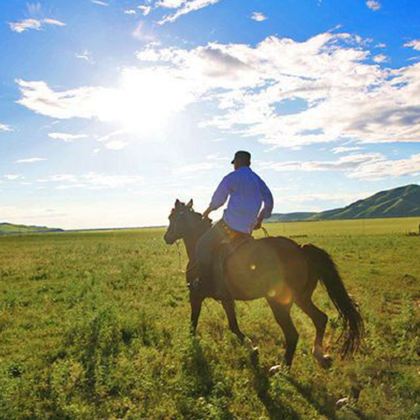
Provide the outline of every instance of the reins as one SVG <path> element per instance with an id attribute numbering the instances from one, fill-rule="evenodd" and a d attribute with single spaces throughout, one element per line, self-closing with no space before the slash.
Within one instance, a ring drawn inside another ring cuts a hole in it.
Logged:
<path id="1" fill-rule="evenodd" d="M 190 267 L 185 270 L 183 270 L 181 250 L 180 249 L 180 240 L 177 240 L 175 243 L 177 247 L 178 259 L 178 271 L 182 274 L 186 274 L 194 269 L 196 265 L 196 263 L 193 263 L 191 267 Z"/>
<path id="2" fill-rule="evenodd" d="M 265 235 L 265 237 L 269 237 L 272 235 L 270 235 L 265 227 L 261 226 L 261 228 L 263 231 Z"/>
<path id="3" fill-rule="evenodd" d="M 187 273 L 183 270 L 182 269 L 182 259 L 180 247 L 180 240 L 177 240 L 175 243 L 177 248 L 178 258 L 178 268 L 179 272 L 183 273 L 183 274 Z"/>

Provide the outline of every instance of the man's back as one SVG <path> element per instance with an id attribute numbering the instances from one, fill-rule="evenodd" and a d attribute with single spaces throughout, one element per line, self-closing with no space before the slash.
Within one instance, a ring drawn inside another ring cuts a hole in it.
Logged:
<path id="1" fill-rule="evenodd" d="M 273 199 L 271 193 L 266 185 L 259 176 L 252 171 L 249 166 L 243 166 L 230 173 L 222 180 L 214 194 L 210 206 L 215 209 L 218 208 L 225 203 L 228 196 L 230 196 L 227 209 L 224 212 L 223 220 L 233 229 L 241 232 L 248 233 L 252 232 L 255 223 L 263 202 L 264 204 L 264 217 L 269 217 L 271 213 L 273 205 Z"/>

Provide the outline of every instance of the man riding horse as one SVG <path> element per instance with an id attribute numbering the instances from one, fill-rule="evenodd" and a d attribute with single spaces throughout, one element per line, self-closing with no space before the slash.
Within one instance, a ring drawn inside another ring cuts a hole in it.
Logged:
<path id="1" fill-rule="evenodd" d="M 223 218 L 219 221 L 201 237 L 197 245 L 196 254 L 199 272 L 199 278 L 190 285 L 198 290 L 205 290 L 209 288 L 213 278 L 213 258 L 216 250 L 221 242 L 244 236 L 249 236 L 253 230 L 261 227 L 262 220 L 271 216 L 273 205 L 273 197 L 269 189 L 262 179 L 250 169 L 251 155 L 246 151 L 237 151 L 231 163 L 234 165 L 234 170 L 223 178 L 213 195 L 209 206 L 203 214 L 203 219 L 207 219 L 210 213 L 224 205 L 229 196 L 228 206 L 224 211 Z M 222 294 L 221 290 L 215 290 L 215 296 Z"/>
<path id="2" fill-rule="evenodd" d="M 192 199 L 186 204 L 177 199 L 169 215 L 169 225 L 163 239 L 168 244 L 173 244 L 178 240 L 183 240 L 189 259 L 185 277 L 190 286 L 191 330 L 195 334 L 203 301 L 207 296 L 220 299 L 227 316 L 230 330 L 243 342 L 246 337 L 238 326 L 235 310 L 234 300 L 246 301 L 265 298 L 285 336 L 286 348 L 284 359 L 286 366 L 291 366 L 298 339 L 298 334 L 290 314 L 291 307 L 295 302 L 313 322 L 316 332 L 312 353 L 321 366 L 328 367 L 332 360 L 324 351 L 323 340 L 328 318 L 312 301 L 312 295 L 319 280 L 324 284 L 329 297 L 343 320 L 340 338 L 342 342 L 341 352 L 343 356 L 354 353 L 360 346 L 364 329 L 363 320 L 356 303 L 346 289 L 340 274 L 331 256 L 324 250 L 312 244 L 299 244 L 290 238 L 278 236 L 243 241 L 224 259 L 217 258 L 214 264 L 212 255 L 220 242 L 238 235 L 249 235 L 253 229 L 260 227 L 263 218 L 270 216 L 273 203 L 272 196 L 266 185 L 250 168 L 250 155 L 246 152 L 237 152 L 233 161 L 236 169 L 224 178 L 215 193 L 209 207 L 203 215 L 194 211 Z M 214 265 L 223 273 L 223 283 L 227 292 L 218 295 L 212 287 L 203 290 L 201 285 L 209 283 L 213 286 Z M 225 203 L 229 196 L 229 203 L 222 220 L 212 226 L 208 214 Z M 197 257 L 199 261 L 199 273 L 197 273 Z M 199 281 L 193 281 L 198 275 Z M 275 365 L 273 371 L 279 368 Z"/>

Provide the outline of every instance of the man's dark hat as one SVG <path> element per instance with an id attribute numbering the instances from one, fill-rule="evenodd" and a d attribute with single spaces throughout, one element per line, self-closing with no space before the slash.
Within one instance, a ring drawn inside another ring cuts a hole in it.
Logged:
<path id="1" fill-rule="evenodd" d="M 237 151 L 234 156 L 234 158 L 231 163 L 233 164 L 235 160 L 245 163 L 249 164 L 251 160 L 251 155 L 249 152 L 245 151 Z"/>

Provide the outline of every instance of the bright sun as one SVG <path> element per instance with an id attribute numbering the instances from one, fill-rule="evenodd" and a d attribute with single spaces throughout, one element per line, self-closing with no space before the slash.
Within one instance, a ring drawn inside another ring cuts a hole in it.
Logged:
<path id="1" fill-rule="evenodd" d="M 128 68 L 123 71 L 118 88 L 105 91 L 99 101 L 99 106 L 104 120 L 116 122 L 126 131 L 138 134 L 152 134 L 164 127 L 172 115 L 182 110 L 191 100 L 191 96 L 186 79 L 177 78 L 168 71 L 160 69 L 138 69 Z"/>

